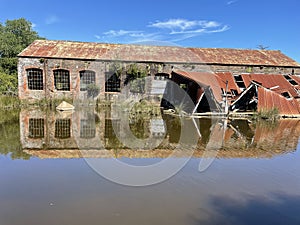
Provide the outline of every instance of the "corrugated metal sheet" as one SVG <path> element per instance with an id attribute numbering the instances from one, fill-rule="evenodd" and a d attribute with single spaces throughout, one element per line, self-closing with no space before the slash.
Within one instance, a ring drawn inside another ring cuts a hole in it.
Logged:
<path id="1" fill-rule="evenodd" d="M 241 91 L 237 85 L 231 72 L 216 72 L 217 78 L 220 86 L 224 91 L 226 88 L 226 81 L 228 81 L 228 91 L 232 90 L 236 90 L 240 95 Z"/>
<path id="2" fill-rule="evenodd" d="M 216 64 L 227 64 L 250 65 L 284 66 L 300 67 L 299 64 L 279 51 L 261 50 L 224 49 L 218 48 L 184 48 L 178 47 L 156 46 L 128 45 L 114 44 L 92 43 L 79 42 L 61 41 L 37 40 L 19 54 L 20 57 L 36 57 L 59 58 L 63 58 L 101 60 L 111 60 L 157 62 L 197 63 Z"/>
<path id="3" fill-rule="evenodd" d="M 208 63 L 234 64 L 245 65 L 262 65 L 271 66 L 275 65 L 280 66 L 299 66 L 299 63 L 298 63 L 285 55 L 280 51 L 270 50 L 255 50 L 243 49 L 209 48 L 191 48 L 191 50 L 197 54 L 202 60 Z"/>
<path id="4" fill-rule="evenodd" d="M 59 58 L 79 59 L 102 60 L 136 61 L 149 62 L 167 62 L 190 63 L 200 62 L 198 56 L 190 50 L 179 47 L 146 46 L 138 45 L 105 44 L 97 43 L 71 42 L 63 41 L 54 41 L 38 40 L 34 42 L 27 48 L 18 55 L 21 57 L 36 57 Z"/>
<path id="5" fill-rule="evenodd" d="M 300 75 L 294 75 L 290 76 L 290 77 L 294 80 L 300 85 Z"/>
<path id="6" fill-rule="evenodd" d="M 300 114 L 300 106 L 299 102 L 295 99 L 291 98 L 292 99 L 288 99 L 277 93 L 273 91 L 267 89 L 261 86 L 258 86 L 258 102 L 257 109 L 258 111 L 265 110 L 269 110 L 273 108 L 277 108 L 278 109 L 280 114 L 285 115 L 293 115 Z"/>
<path id="7" fill-rule="evenodd" d="M 211 88 L 214 95 L 214 96 L 218 102 L 222 101 L 222 94 L 221 87 L 218 81 L 218 77 L 213 73 L 207 72 L 195 72 L 177 71 L 173 71 L 177 74 L 183 76 L 200 84 L 200 86 L 204 87 L 208 87 L 209 86 Z"/>
<path id="8" fill-rule="evenodd" d="M 295 86 L 291 84 L 287 81 L 283 75 L 261 74 L 243 74 L 241 75 L 246 86 L 249 86 L 251 83 L 251 81 L 255 81 L 259 83 L 263 86 L 269 89 L 272 88 L 273 91 L 279 94 L 281 94 L 288 91 L 292 96 L 293 97 L 300 97 L 296 91 L 295 90 Z"/>

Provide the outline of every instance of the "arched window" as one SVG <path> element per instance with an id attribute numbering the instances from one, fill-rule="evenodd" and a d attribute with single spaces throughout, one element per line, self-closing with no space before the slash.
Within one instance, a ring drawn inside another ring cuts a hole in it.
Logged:
<path id="1" fill-rule="evenodd" d="M 93 71 L 87 70 L 83 70 L 85 71 L 80 71 L 80 91 L 85 91 L 87 90 L 87 86 L 91 84 L 95 84 L 95 72 Z"/>
<path id="2" fill-rule="evenodd" d="M 43 71 L 40 69 L 35 68 L 31 68 L 26 70 L 27 76 L 28 85 L 28 89 L 33 90 L 43 90 Z"/>
<path id="3" fill-rule="evenodd" d="M 54 77 L 54 83 L 56 90 L 61 91 L 70 91 L 70 77 L 69 72 L 68 70 L 58 69 L 53 71 Z"/>

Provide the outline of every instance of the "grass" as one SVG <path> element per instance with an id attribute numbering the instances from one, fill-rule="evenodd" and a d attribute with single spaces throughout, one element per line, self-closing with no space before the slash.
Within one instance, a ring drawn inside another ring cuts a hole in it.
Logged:
<path id="1" fill-rule="evenodd" d="M 264 109 L 260 110 L 257 114 L 257 119 L 261 119 L 266 120 L 273 122 L 275 122 L 280 118 L 279 114 L 279 110 L 276 108 L 272 108 L 270 109 Z"/>

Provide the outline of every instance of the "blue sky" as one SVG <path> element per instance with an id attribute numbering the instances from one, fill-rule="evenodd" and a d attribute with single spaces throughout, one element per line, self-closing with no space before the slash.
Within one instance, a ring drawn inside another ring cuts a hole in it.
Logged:
<path id="1" fill-rule="evenodd" d="M 212 0 L 153 0 L 149 1 L 127 0 L 94 1 L 90 0 L 81 1 L 47 0 L 42 1 L 32 0 L 23 1 L 15 0 L 0 0 L 0 23 L 8 19 L 25 18 L 33 23 L 35 29 L 40 35 L 52 40 L 68 40 L 94 42 L 125 43 L 132 43 L 144 41 L 162 41 L 168 45 L 172 44 L 181 46 L 200 47 L 243 48 L 256 49 L 259 44 L 281 51 L 300 63 L 300 0 L 294 0 Z"/>

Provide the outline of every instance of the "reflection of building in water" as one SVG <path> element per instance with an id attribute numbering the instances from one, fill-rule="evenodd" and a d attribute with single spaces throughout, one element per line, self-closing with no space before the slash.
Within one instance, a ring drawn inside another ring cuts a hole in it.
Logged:
<path id="1" fill-rule="evenodd" d="M 152 138 L 151 140 L 158 143 L 156 148 L 148 151 L 142 150 L 132 150 L 125 146 L 119 139 L 119 137 L 126 137 L 127 130 L 119 116 L 106 111 L 96 112 L 74 111 L 73 113 L 45 112 L 39 110 L 31 111 L 22 110 L 20 114 L 20 122 L 21 140 L 22 146 L 25 152 L 42 158 L 65 158 L 82 157 L 82 153 L 85 157 L 98 157 L 102 158 L 121 157 L 146 158 L 164 158 L 169 156 L 180 141 L 180 140 L 186 145 L 195 138 L 199 138 L 198 146 L 194 153 L 193 157 L 203 157 L 204 150 L 209 150 L 218 151 L 216 157 L 228 158 L 263 157 L 271 157 L 293 151 L 296 149 L 300 134 L 300 121 L 296 120 L 280 120 L 277 124 L 259 123 L 254 124 L 250 123 L 245 120 L 221 121 L 213 121 L 208 119 L 200 120 L 197 129 L 192 120 L 179 121 L 181 119 L 170 116 L 163 118 L 151 118 L 145 121 L 139 120 L 130 122 L 129 126 L 132 132 L 136 137 L 145 138 Z M 183 123 L 185 127 L 181 127 Z"/>
<path id="2" fill-rule="evenodd" d="M 29 133 L 28 137 L 31 138 L 44 138 L 44 119 L 42 118 L 30 118 L 29 121 Z"/>

